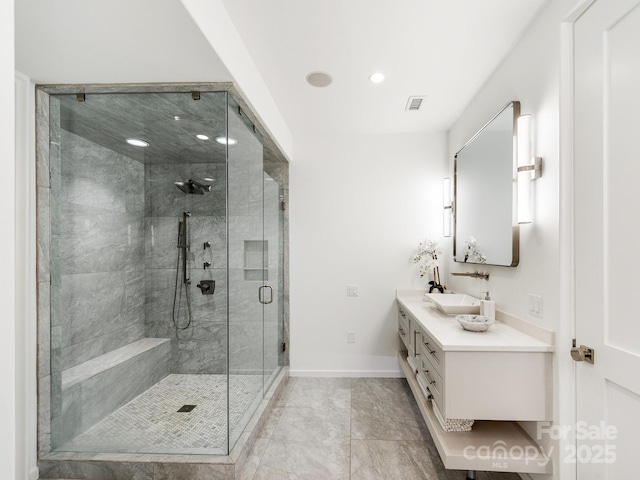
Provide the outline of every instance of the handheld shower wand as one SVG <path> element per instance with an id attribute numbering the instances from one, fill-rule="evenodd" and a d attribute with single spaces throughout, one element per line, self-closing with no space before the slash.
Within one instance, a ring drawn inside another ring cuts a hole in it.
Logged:
<path id="1" fill-rule="evenodd" d="M 187 329 L 191 325 L 192 318 L 189 286 L 191 282 L 188 276 L 188 250 L 190 246 L 188 242 L 188 219 L 192 214 L 189 212 L 183 212 L 183 219 L 179 223 L 177 244 L 177 248 L 179 249 L 177 262 L 172 313 L 172 318 L 175 328 L 183 330 Z M 187 308 L 187 325 L 183 327 L 178 326 L 178 322 L 176 319 L 176 303 L 178 295 L 178 290 L 182 288 L 178 286 L 178 281 L 181 259 L 182 261 L 182 276 L 183 278 L 182 285 L 184 285 Z"/>

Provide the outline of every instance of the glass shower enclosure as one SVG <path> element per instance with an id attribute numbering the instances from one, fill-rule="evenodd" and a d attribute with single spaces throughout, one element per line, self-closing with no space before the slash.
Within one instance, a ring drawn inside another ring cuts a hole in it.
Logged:
<path id="1" fill-rule="evenodd" d="M 228 92 L 50 94 L 50 291 L 51 447 L 56 451 L 228 454 L 282 367 L 283 321 L 283 238 L 282 187 L 264 171 L 262 138 Z"/>

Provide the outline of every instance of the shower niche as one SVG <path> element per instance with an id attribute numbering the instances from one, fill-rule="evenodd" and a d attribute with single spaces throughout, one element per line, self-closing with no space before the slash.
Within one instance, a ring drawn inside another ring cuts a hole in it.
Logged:
<path id="1" fill-rule="evenodd" d="M 48 385 L 50 394 L 40 400 L 40 443 L 45 451 L 228 454 L 285 363 L 279 347 L 284 341 L 284 215 L 280 205 L 287 186 L 278 184 L 265 169 L 263 138 L 227 91 L 200 92 L 198 99 L 188 91 L 131 93 L 86 93 L 82 98 L 51 88 L 47 93 L 39 92 L 38 101 L 48 103 L 49 158 L 39 154 L 38 179 L 49 177 L 48 185 L 39 184 L 40 205 L 39 210 L 39 325 L 50 332 L 48 345 L 38 346 L 48 359 L 40 365 L 39 378 Z M 258 290 L 268 288 L 273 292 L 273 303 L 265 303 Z M 185 405 L 196 405 L 189 412 L 178 410 Z M 276 167 L 286 172 L 285 163 Z"/>
<path id="2" fill-rule="evenodd" d="M 258 240 L 244 240 L 244 277 L 246 281 L 268 281 L 268 257 L 269 253 L 268 246 L 268 241 Z"/>

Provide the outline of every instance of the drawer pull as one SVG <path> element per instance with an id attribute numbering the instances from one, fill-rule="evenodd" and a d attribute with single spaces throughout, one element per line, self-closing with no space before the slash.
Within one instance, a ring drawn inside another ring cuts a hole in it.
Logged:
<path id="1" fill-rule="evenodd" d="M 437 352 L 434 350 L 432 350 L 428 342 L 425 342 L 424 345 L 426 347 L 429 354 L 434 357 L 434 358 L 439 364 L 439 360 L 436 354 Z"/>
<path id="2" fill-rule="evenodd" d="M 406 315 L 404 311 L 400 310 L 399 312 L 402 317 L 406 317 Z"/>
<path id="3" fill-rule="evenodd" d="M 405 336 L 406 334 L 406 333 L 403 328 L 399 328 L 399 331 L 400 335 Z"/>
<path id="4" fill-rule="evenodd" d="M 427 380 L 430 386 L 431 385 L 435 385 L 436 381 L 435 380 L 431 380 L 428 374 L 429 372 L 429 370 L 424 370 L 423 368 L 423 373 L 424 373 Z"/>

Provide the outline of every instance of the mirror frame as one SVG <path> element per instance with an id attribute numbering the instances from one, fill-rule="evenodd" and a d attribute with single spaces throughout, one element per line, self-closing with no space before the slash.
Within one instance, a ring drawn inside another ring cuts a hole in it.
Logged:
<path id="1" fill-rule="evenodd" d="M 456 263 L 479 265 L 487 265 L 507 267 L 516 267 L 519 263 L 519 225 L 517 221 L 517 178 L 515 173 L 517 169 L 517 120 L 520 115 L 520 101 L 511 101 L 502 108 L 458 150 L 454 156 L 454 180 L 453 213 L 454 217 L 453 236 L 453 258 Z M 513 107 L 512 132 L 513 130 L 512 165 L 512 221 L 511 264 L 507 265 L 503 264 L 482 263 L 472 262 L 464 262 L 456 259 L 457 232 L 458 230 L 457 199 L 458 181 L 457 183 L 458 169 L 458 156 L 462 150 L 475 140 L 497 117 L 510 107 Z"/>

